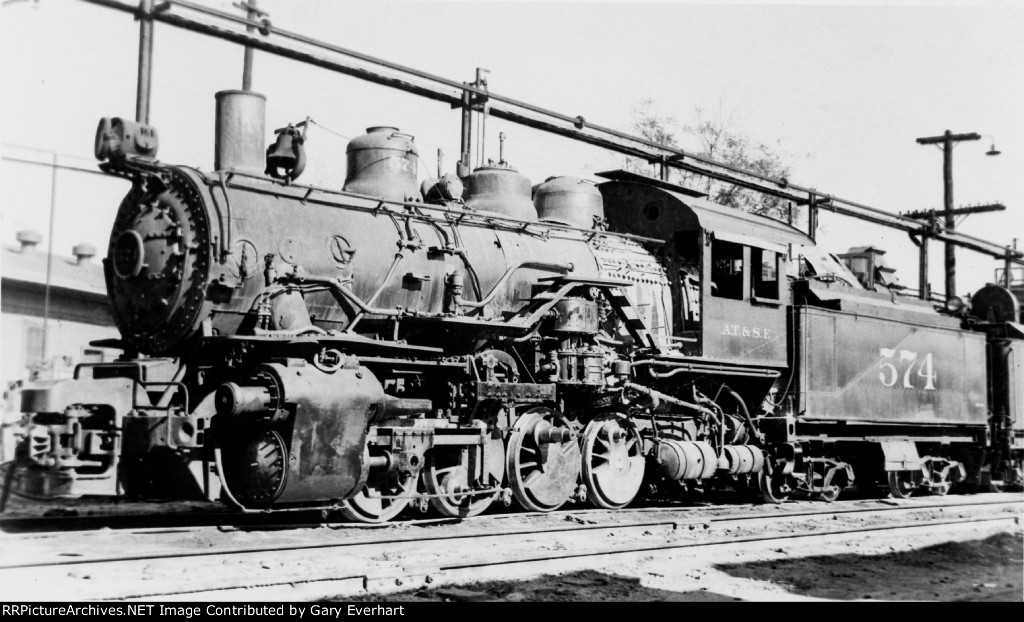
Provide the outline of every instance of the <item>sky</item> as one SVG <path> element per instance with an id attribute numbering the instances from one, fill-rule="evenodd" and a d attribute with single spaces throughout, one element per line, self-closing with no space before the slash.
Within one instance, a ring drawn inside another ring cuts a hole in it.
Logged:
<path id="1" fill-rule="evenodd" d="M 1002 203 L 1006 212 L 968 216 L 958 226 L 961 231 L 1005 245 L 1024 236 L 1024 4 L 1009 1 L 694 4 L 687 2 L 431 2 L 258 0 L 276 26 L 458 81 L 472 81 L 477 67 L 489 68 L 491 91 L 629 132 L 634 109 L 645 99 L 681 125 L 695 121 L 697 112 L 726 121 L 732 130 L 773 147 L 790 167 L 792 182 L 895 213 L 943 207 L 942 154 L 938 147 L 917 145 L 915 138 L 951 132 L 984 134 L 982 141 L 960 143 L 954 150 L 954 204 Z M 129 15 L 74 0 L 3 0 L 0 21 L 0 130 L 4 156 L 39 160 L 96 169 L 91 155 L 96 123 L 104 116 L 134 117 L 139 25 Z M 267 96 L 267 131 L 313 117 L 307 144 L 309 164 L 301 182 L 340 187 L 344 181 L 346 143 L 372 125 L 391 125 L 415 136 L 422 160 L 421 177 L 436 173 L 436 151 L 442 148 L 450 172 L 459 152 L 459 113 L 449 106 L 257 51 L 253 87 Z M 156 27 L 151 122 L 160 131 L 160 160 L 212 169 L 215 91 L 241 87 L 242 48 L 158 23 Z M 66 256 L 77 242 L 90 242 L 103 253 L 119 201 L 128 189 L 125 181 L 60 169 L 57 175 L 54 226 L 55 251 Z M 487 124 L 487 157 L 497 158 L 497 133 L 507 134 L 506 158 L 535 183 L 554 175 L 583 175 L 624 166 L 622 156 L 492 118 Z M 31 227 L 49 238 L 51 169 L 5 161 L 0 165 L 0 243 L 14 244 L 16 231 Z M 835 253 L 863 243 L 883 248 L 905 284 L 917 287 L 917 251 L 905 234 L 847 218 L 823 214 L 819 242 Z M 992 278 L 996 260 L 960 249 L 958 293 L 970 292 Z M 941 249 L 933 244 L 931 278 L 934 289 L 942 290 Z M 225 0 L 200 3 L 241 13 Z M 993 142 L 1002 155 L 985 156 Z"/>

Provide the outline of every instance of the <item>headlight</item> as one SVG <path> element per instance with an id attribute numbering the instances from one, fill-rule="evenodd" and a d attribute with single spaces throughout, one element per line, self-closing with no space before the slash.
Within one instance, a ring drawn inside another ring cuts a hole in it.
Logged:
<path id="1" fill-rule="evenodd" d="M 119 159 L 131 156 L 156 157 L 158 145 L 158 135 L 156 129 L 151 126 L 115 117 L 101 119 L 97 129 L 94 150 L 95 157 L 100 160 Z"/>

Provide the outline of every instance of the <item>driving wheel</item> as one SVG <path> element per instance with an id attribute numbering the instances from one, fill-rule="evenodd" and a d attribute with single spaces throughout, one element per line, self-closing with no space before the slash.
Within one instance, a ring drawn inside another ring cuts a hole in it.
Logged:
<path id="1" fill-rule="evenodd" d="M 407 506 L 414 495 L 418 474 L 371 474 L 369 480 L 362 490 L 355 496 L 340 503 L 339 508 L 343 515 L 351 521 L 370 523 L 378 523 L 385 522 L 395 517 Z"/>
<path id="2" fill-rule="evenodd" d="M 581 462 L 580 448 L 567 421 L 553 410 L 541 407 L 529 410 L 517 420 L 508 438 L 506 452 L 506 460 L 509 485 L 517 502 L 526 509 L 541 512 L 552 511 L 563 505 L 574 491 L 580 474 Z"/>
<path id="3" fill-rule="evenodd" d="M 582 476 L 587 488 L 588 499 L 598 508 L 619 509 L 629 504 L 639 492 L 644 476 L 645 461 L 642 454 L 642 444 L 636 427 L 625 417 L 615 414 L 597 417 L 584 428 L 582 443 Z"/>

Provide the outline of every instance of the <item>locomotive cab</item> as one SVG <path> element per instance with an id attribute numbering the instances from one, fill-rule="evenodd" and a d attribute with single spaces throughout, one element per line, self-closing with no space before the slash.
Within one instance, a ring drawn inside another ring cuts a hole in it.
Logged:
<path id="1" fill-rule="evenodd" d="M 604 175 L 615 176 L 616 180 L 601 184 L 609 226 L 614 231 L 662 239 L 666 241 L 661 249 L 653 249 L 663 260 L 670 278 L 674 309 L 673 334 L 684 354 L 726 364 L 755 364 L 781 368 L 787 366 L 786 321 L 787 290 L 783 281 L 788 269 L 790 244 L 814 244 L 804 233 L 783 223 L 710 202 L 694 191 L 667 183 L 640 178 L 634 181 L 626 174 L 617 172 Z"/>

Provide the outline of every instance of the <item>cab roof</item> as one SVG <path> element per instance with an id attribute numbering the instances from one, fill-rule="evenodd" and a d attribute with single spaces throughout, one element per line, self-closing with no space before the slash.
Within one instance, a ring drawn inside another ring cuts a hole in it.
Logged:
<path id="1" fill-rule="evenodd" d="M 617 171 L 600 176 L 617 175 L 617 179 L 599 184 L 604 200 L 606 217 L 612 230 L 663 239 L 672 232 L 701 229 L 712 233 L 715 238 L 771 249 L 790 244 L 812 246 L 816 243 L 805 233 L 794 227 L 770 218 L 749 213 L 740 209 L 723 206 L 700 196 L 693 196 L 694 191 L 680 187 L 669 189 L 673 184 L 659 181 L 657 185 L 651 184 L 647 178 L 634 174 Z"/>

